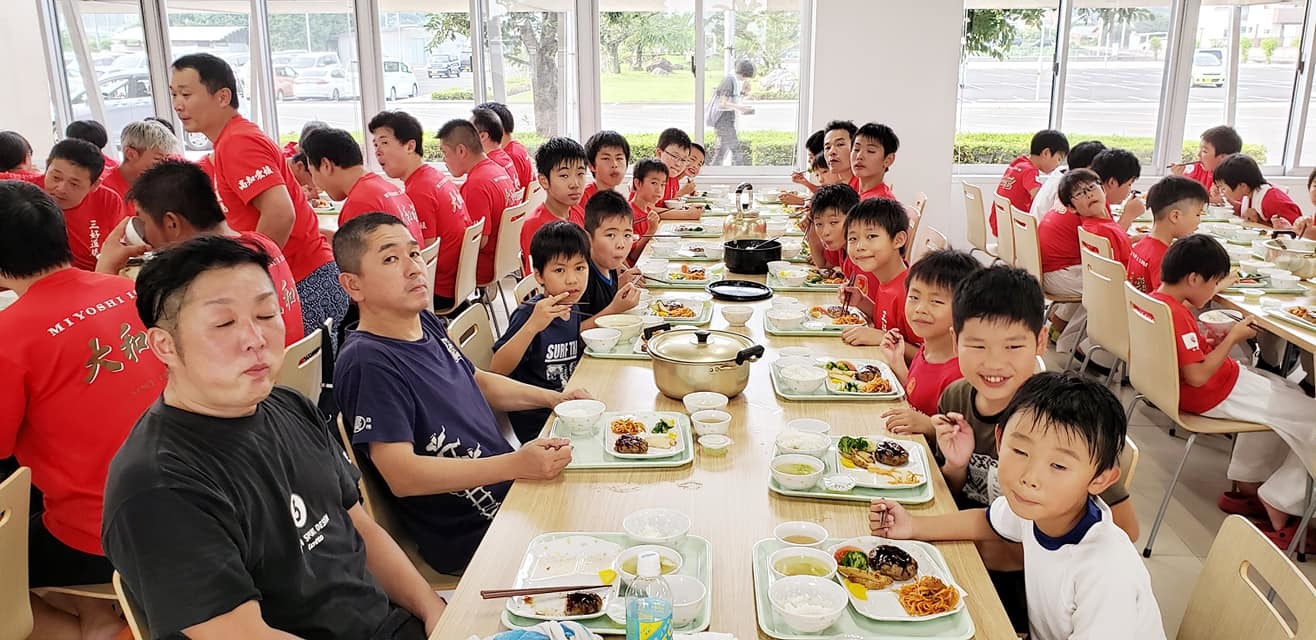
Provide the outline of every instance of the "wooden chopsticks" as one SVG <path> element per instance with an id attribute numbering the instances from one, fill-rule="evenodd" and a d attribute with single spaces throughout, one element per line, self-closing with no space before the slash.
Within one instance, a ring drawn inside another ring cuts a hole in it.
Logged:
<path id="1" fill-rule="evenodd" d="M 480 594 L 483 599 L 490 599 L 510 597 L 547 594 L 564 592 L 587 591 L 612 588 L 612 585 L 580 585 L 576 586 L 541 587 L 537 588 L 481 590 Z"/>
<path id="2" fill-rule="evenodd" d="M 848 313 L 850 308 L 851 290 L 857 282 L 858 272 L 852 274 L 849 280 L 843 302 L 843 312 Z"/>

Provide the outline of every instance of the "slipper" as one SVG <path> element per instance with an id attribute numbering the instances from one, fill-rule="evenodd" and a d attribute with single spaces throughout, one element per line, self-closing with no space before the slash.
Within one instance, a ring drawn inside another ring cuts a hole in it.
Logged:
<path id="1" fill-rule="evenodd" d="M 1265 508 L 1258 497 L 1234 491 L 1225 491 L 1219 497 L 1217 503 L 1219 509 L 1226 513 L 1240 515 L 1247 517 L 1263 517 L 1267 515 Z"/>
<path id="2" fill-rule="evenodd" d="M 1279 530 L 1273 529 L 1268 519 L 1262 518 L 1260 519 L 1250 519 L 1266 537 L 1272 541 L 1281 551 L 1287 551 L 1290 547 L 1297 532 L 1298 519 Z M 1307 553 L 1316 552 L 1316 529 L 1308 527 L 1305 549 Z"/>

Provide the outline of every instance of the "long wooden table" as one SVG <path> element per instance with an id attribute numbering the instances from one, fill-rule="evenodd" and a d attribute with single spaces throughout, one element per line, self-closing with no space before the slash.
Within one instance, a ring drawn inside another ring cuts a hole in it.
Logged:
<path id="1" fill-rule="evenodd" d="M 769 465 L 776 435 L 790 418 L 811 417 L 829 421 L 834 434 L 862 435 L 886 432 L 880 413 L 892 404 L 868 402 L 792 402 L 779 400 L 773 392 L 769 367 L 780 349 L 790 346 L 811 346 L 816 354 L 881 359 L 880 349 L 847 347 L 837 338 L 790 338 L 765 335 L 762 323 L 769 301 L 748 304 L 756 311 L 746 327 L 733 329 L 766 346 L 766 357 L 753 365 L 748 389 L 730 402 L 732 447 L 726 457 L 707 457 L 698 452 L 692 466 L 671 470 L 569 471 L 553 482 L 517 482 L 511 489 L 431 639 L 448 640 L 498 632 L 505 601 L 480 599 L 480 589 L 510 586 L 531 539 L 543 533 L 565 531 L 622 531 L 622 520 L 629 512 L 653 506 L 677 509 L 692 517 L 692 533 L 709 539 L 714 550 L 713 583 L 709 589 L 713 599 L 712 631 L 731 632 L 741 639 L 768 638 L 758 630 L 751 567 L 751 547 L 758 540 L 770 537 L 777 523 L 804 519 L 822 524 L 834 536 L 868 535 L 868 507 L 864 503 L 786 498 L 768 491 Z M 649 362 L 585 358 L 576 369 L 568 388 L 586 388 L 612 410 L 637 411 L 659 410 L 684 411 L 681 403 L 658 393 Z M 979 639 L 1016 637 L 974 545 L 966 542 L 938 543 L 956 580 L 969 594 L 966 600 Z M 910 509 L 929 516 L 957 509 L 941 474 L 933 473 L 934 501 Z M 833 302 L 836 294 L 791 293 L 805 304 Z M 711 328 L 727 328 L 726 320 L 716 313 Z"/>
<path id="2" fill-rule="evenodd" d="M 1283 306 L 1276 309 L 1282 312 L 1282 307 L 1301 305 L 1316 308 L 1316 286 L 1308 281 L 1299 281 L 1307 290 L 1305 294 L 1265 294 L 1261 303 L 1250 303 L 1245 301 L 1242 294 L 1224 293 L 1215 296 L 1215 302 L 1226 308 L 1232 309 L 1256 317 L 1256 325 L 1295 345 L 1300 349 L 1309 353 L 1316 353 L 1316 333 L 1294 324 L 1277 319 L 1267 313 L 1267 305 L 1277 303 Z"/>

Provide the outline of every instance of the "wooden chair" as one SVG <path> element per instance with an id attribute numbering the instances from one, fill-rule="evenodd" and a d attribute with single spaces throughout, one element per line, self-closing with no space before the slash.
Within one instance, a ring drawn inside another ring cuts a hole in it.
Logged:
<path id="1" fill-rule="evenodd" d="M 540 293 L 541 289 L 533 275 L 527 275 L 518 282 L 513 290 L 513 295 L 514 301 L 518 304 L 524 303 L 534 296 Z"/>
<path id="2" fill-rule="evenodd" d="M 1019 266 L 1018 249 L 1018 229 L 1011 224 L 1014 209 L 1005 198 L 997 197 L 995 206 L 998 210 L 998 219 L 997 256 L 1002 262 L 1012 266 Z M 1034 218 L 1034 228 L 1037 222 Z"/>
<path id="3" fill-rule="evenodd" d="M 321 393 L 323 372 L 321 363 L 322 353 L 322 332 L 317 330 L 303 338 L 286 349 L 282 367 L 276 381 L 277 384 L 293 388 L 314 402 L 318 402 Z"/>
<path id="4" fill-rule="evenodd" d="M 491 362 L 495 340 L 495 336 L 490 325 L 488 317 L 481 308 L 472 306 L 449 322 L 447 329 L 450 338 L 456 341 L 458 347 L 467 358 L 479 369 L 487 370 Z"/>
<path id="5" fill-rule="evenodd" d="M 1161 503 L 1143 552 L 1144 557 L 1150 557 L 1154 541 L 1189 455 L 1198 436 L 1204 434 L 1234 434 L 1270 430 L 1265 424 L 1209 418 L 1180 411 L 1180 376 L 1171 310 L 1166 303 L 1144 294 L 1129 283 L 1124 283 L 1125 307 L 1130 343 L 1139 345 L 1139 349 L 1130 349 L 1128 366 L 1131 385 L 1137 394 L 1129 405 L 1127 415 L 1131 416 L 1138 403 L 1145 402 L 1155 406 L 1175 424 L 1189 432 L 1183 456 Z"/>
<path id="6" fill-rule="evenodd" d="M 966 214 L 966 235 L 971 247 L 970 252 L 978 251 L 994 258 L 996 257 L 996 247 L 989 244 L 989 239 L 982 191 L 980 187 L 964 182 L 962 188 Z"/>
<path id="7" fill-rule="evenodd" d="M 1041 282 L 1042 274 L 1038 220 L 1029 213 L 1009 206 L 1009 218 L 1012 230 L 1011 234 L 1002 233 L 1002 237 L 1011 236 L 1013 242 L 1012 253 L 1016 267 L 1026 270 Z M 1058 298 L 1048 297 L 1048 304 L 1082 302 L 1082 296 Z"/>
<path id="8" fill-rule="evenodd" d="M 911 206 L 917 216 L 921 217 L 924 212 L 928 198 L 925 192 L 918 192 Z"/>
<path id="9" fill-rule="evenodd" d="M 0 574 L 0 640 L 26 640 L 33 629 L 33 615 L 29 598 L 28 541 L 31 487 L 30 468 L 21 466 L 0 485 L 0 567 L 4 567 Z"/>
<path id="10" fill-rule="evenodd" d="M 151 640 L 150 634 L 146 619 L 135 599 L 127 590 L 120 575 L 117 571 L 113 574 L 112 583 L 122 611 L 135 640 Z"/>
<path id="11" fill-rule="evenodd" d="M 1110 240 L 1106 237 L 1095 234 L 1081 227 L 1077 228 L 1080 247 L 1080 249 L 1086 248 L 1094 252 L 1101 257 L 1107 259 L 1113 259 L 1113 251 Z"/>
<path id="12" fill-rule="evenodd" d="M 531 183 L 527 186 L 527 190 L 522 201 L 528 204 L 528 211 L 533 212 L 541 204 L 546 200 L 547 192 L 540 185 L 537 179 L 532 177 Z"/>
<path id="13" fill-rule="evenodd" d="M 1121 474 L 1118 482 L 1122 485 L 1127 493 L 1131 488 L 1134 476 L 1140 456 L 1140 452 L 1138 447 L 1131 437 L 1126 435 L 1124 448 L 1119 458 L 1119 463 Z"/>
<path id="14" fill-rule="evenodd" d="M 1104 384 L 1109 385 L 1121 367 L 1127 370 L 1130 346 L 1129 337 L 1129 324 L 1122 311 L 1124 294 L 1123 289 L 1127 276 L 1124 266 L 1118 262 L 1098 255 L 1086 247 L 1080 249 L 1083 272 L 1083 303 L 1088 312 L 1085 334 L 1092 344 L 1080 366 L 1079 373 L 1084 373 L 1096 352 L 1103 351 L 1115 357 L 1117 361 L 1110 367 Z M 1070 354 L 1066 369 L 1075 357 L 1075 348 Z"/>
<path id="15" fill-rule="evenodd" d="M 498 298 L 504 308 L 505 313 L 511 314 L 503 295 L 502 280 L 519 272 L 522 266 L 520 247 L 521 231 L 530 211 L 528 202 L 504 209 L 502 215 L 496 241 L 494 257 L 494 269 L 492 280 L 478 283 L 481 303 L 486 306 L 496 329 L 499 323 L 492 307 L 494 293 L 489 288 L 496 288 Z"/>
<path id="16" fill-rule="evenodd" d="M 1178 632 L 1177 640 L 1220 640 L 1246 638 L 1253 640 L 1273 640 L 1316 637 L 1316 588 L 1258 529 L 1242 516 L 1232 515 L 1226 518 L 1217 533 L 1204 566 L 1198 577 Z M 1281 606 L 1291 615 L 1292 624 L 1280 613 Z"/>
<path id="17" fill-rule="evenodd" d="M 386 483 L 368 459 L 358 457 L 352 445 L 350 437 L 341 417 L 337 420 L 339 436 L 349 459 L 358 469 L 361 475 L 361 494 L 363 506 L 371 516 L 394 540 L 416 567 L 423 578 L 436 590 L 447 590 L 455 588 L 461 577 L 436 572 L 421 556 L 417 544 L 402 525 L 393 507 L 394 498 Z"/>
<path id="18" fill-rule="evenodd" d="M 427 281 L 432 288 L 436 279 L 437 267 L 437 259 L 441 238 L 436 238 L 432 244 L 422 249 L 421 254 L 426 266 L 427 276 Z M 431 311 L 433 311 L 433 300 L 431 296 Z"/>
<path id="19" fill-rule="evenodd" d="M 946 236 L 928 224 L 920 228 L 919 235 L 915 237 L 910 252 L 910 264 L 912 265 L 930 252 L 946 248 L 948 244 Z"/>
<path id="20" fill-rule="evenodd" d="M 479 220 L 466 228 L 461 245 L 454 290 L 453 305 L 445 309 L 435 309 L 436 315 L 445 316 L 451 314 L 474 295 L 477 287 L 476 278 L 481 239 L 485 221 Z"/>

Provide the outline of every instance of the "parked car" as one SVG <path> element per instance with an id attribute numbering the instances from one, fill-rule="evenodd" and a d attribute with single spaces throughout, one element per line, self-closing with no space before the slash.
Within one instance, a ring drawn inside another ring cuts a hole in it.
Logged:
<path id="1" fill-rule="evenodd" d="M 294 90 L 294 95 L 300 98 L 310 98 L 327 99 L 336 101 L 348 97 L 356 97 L 356 82 L 350 82 L 342 67 L 336 65 L 328 67 L 316 67 L 298 70 L 293 82 Z"/>
<path id="2" fill-rule="evenodd" d="M 156 115 L 152 97 L 149 73 L 144 70 L 109 73 L 99 80 L 104 109 L 104 118 L 102 122 L 106 127 L 112 146 L 116 147 L 120 132 L 127 123 Z M 93 119 L 92 109 L 85 91 L 81 86 L 72 86 L 71 106 L 74 119 Z M 211 148 L 209 140 L 201 133 L 183 134 L 182 139 L 188 150 L 207 150 Z"/>
<path id="3" fill-rule="evenodd" d="M 298 73 L 289 65 L 275 63 L 274 71 L 275 99 L 281 100 L 296 98 L 295 81 Z M 251 99 L 250 84 L 250 65 L 245 65 L 236 71 L 239 91 L 245 97 Z"/>
<path id="4" fill-rule="evenodd" d="M 287 63 L 300 73 L 302 70 L 314 68 L 342 67 L 341 61 L 337 53 L 333 52 L 312 52 L 294 55 Z"/>
<path id="5" fill-rule="evenodd" d="M 1192 86 L 1204 86 L 1219 87 L 1223 86 L 1226 80 L 1226 67 L 1224 61 L 1224 51 L 1220 49 L 1200 49 L 1195 52 L 1192 67 Z"/>
<path id="6" fill-rule="evenodd" d="M 419 92 L 417 80 L 410 67 L 402 61 L 394 59 L 384 59 L 383 64 L 383 75 L 385 91 L 388 100 L 393 101 L 398 99 L 399 95 L 404 95 L 408 97 L 415 97 Z"/>
<path id="7" fill-rule="evenodd" d="M 434 54 L 429 57 L 426 68 L 427 76 L 432 79 L 438 77 L 446 78 L 455 77 L 459 77 L 462 70 L 462 65 L 456 56 L 448 54 Z"/>

